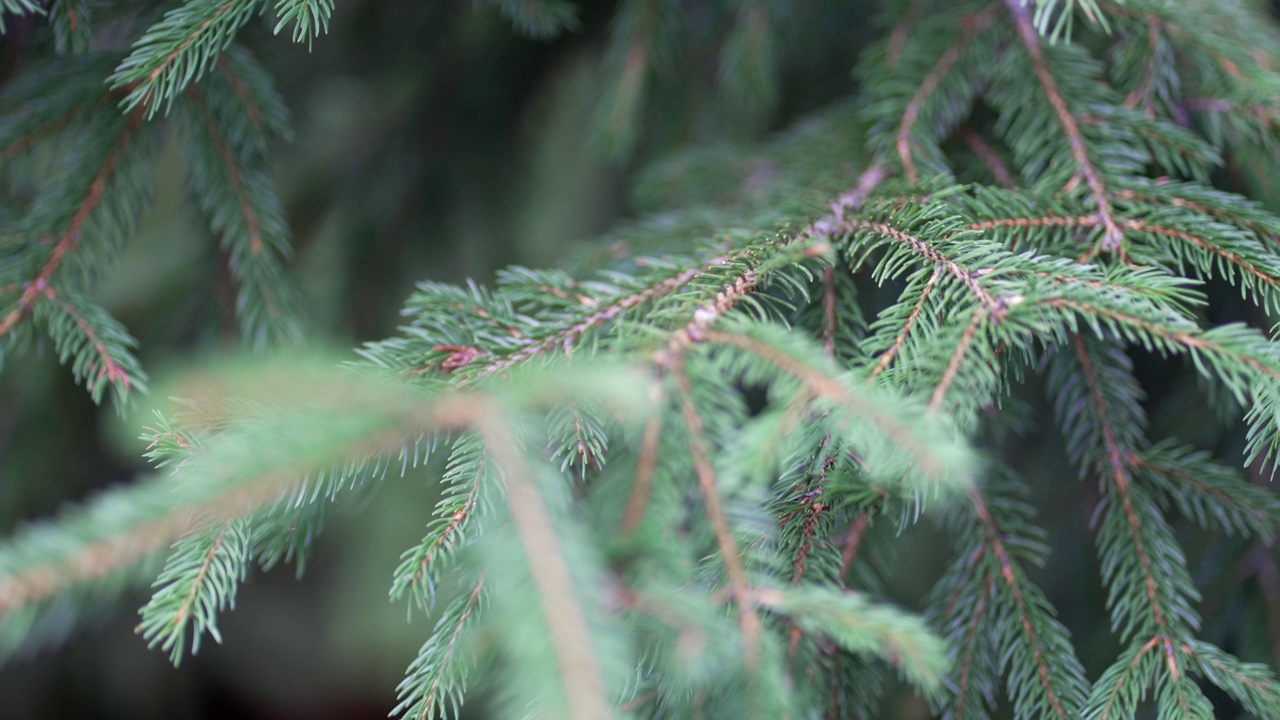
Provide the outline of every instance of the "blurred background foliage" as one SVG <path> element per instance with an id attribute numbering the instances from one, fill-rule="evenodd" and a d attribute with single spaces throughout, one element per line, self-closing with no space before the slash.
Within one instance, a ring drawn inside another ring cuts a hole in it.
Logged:
<path id="1" fill-rule="evenodd" d="M 517 32 L 492 3 L 460 1 L 339 0 L 328 34 L 308 46 L 272 36 L 268 18 L 251 23 L 239 37 L 273 73 L 292 114 L 294 139 L 275 148 L 276 174 L 295 240 L 290 271 L 305 292 L 310 337 L 346 347 L 389 335 L 415 281 L 486 281 L 504 264 L 548 266 L 645 206 L 631 191 L 644 167 L 684 147 L 713 145 L 727 149 L 755 141 L 854 90 L 850 72 L 859 50 L 874 33 L 874 2 L 839 0 L 799 3 L 785 17 L 769 16 L 767 46 L 725 49 L 735 15 L 717 0 L 632 2 L 660 11 L 647 74 L 634 87 L 622 83 L 626 58 L 613 40 L 620 2 L 582 2 L 573 31 L 538 40 Z M 68 639 L 66 650 L 18 661 L 0 671 L 0 718 L 215 718 L 341 720 L 384 717 L 394 704 L 394 689 L 432 624 L 420 616 L 406 627 L 404 606 L 388 603 L 386 592 L 401 551 L 417 542 L 435 497 L 438 467 L 383 484 L 362 513 L 347 513 L 325 532 L 301 583 L 287 567 L 251 577 L 222 623 L 225 646 L 212 644 L 174 670 L 163 653 L 148 651 L 133 630 L 146 587 L 128 608 L 102 608 L 100 628 Z M 92 401 L 46 346 L 9 358 L 0 379 L 0 533 L 143 470 L 138 429 Z M 234 290 L 205 223 L 185 197 L 180 154 L 173 150 L 162 160 L 155 205 L 124 255 L 95 290 L 95 297 L 139 339 L 141 360 L 151 372 L 235 343 Z M 43 17 L 8 17 L 0 45 L 0 79 L 11 78 L 42 49 Z M 484 717 L 482 688 L 467 709 L 468 717 Z M 776 74 L 768 70 L 766 50 L 776 59 Z"/>

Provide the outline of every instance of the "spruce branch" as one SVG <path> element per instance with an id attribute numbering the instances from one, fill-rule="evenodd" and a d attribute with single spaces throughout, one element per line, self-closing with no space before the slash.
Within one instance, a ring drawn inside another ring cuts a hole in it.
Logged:
<path id="1" fill-rule="evenodd" d="M 327 34 L 329 23 L 334 7 L 334 0 L 277 0 L 274 10 L 277 17 L 277 22 L 273 31 L 277 36 L 288 23 L 293 23 L 292 38 L 293 42 L 298 43 L 306 42 L 310 50 L 314 38 L 322 34 Z"/>
<path id="2" fill-rule="evenodd" d="M 120 324 L 101 308 L 67 290 L 56 290 L 53 286 L 45 285 L 33 311 L 37 321 L 48 329 L 61 362 L 69 364 L 77 381 L 82 381 L 95 402 L 100 402 L 107 387 L 111 387 L 118 404 L 122 405 L 128 400 L 130 392 L 146 392 L 146 376 L 132 350 L 137 343 Z"/>
<path id="3" fill-rule="evenodd" d="M 962 31 L 956 41 L 946 50 L 916 89 L 915 93 L 907 104 L 895 136 L 895 146 L 907 180 L 913 184 L 917 182 L 919 177 L 912 155 L 912 141 L 913 127 L 920 116 L 922 107 L 945 76 L 960 60 L 975 35 L 991 23 L 993 13 L 986 12 L 964 18 L 962 25 Z"/>
<path id="4" fill-rule="evenodd" d="M 1079 173 L 1089 190 L 1097 209 L 1104 230 L 1101 249 L 1111 251 L 1121 251 L 1124 235 L 1114 218 L 1109 192 L 1090 153 L 1088 144 L 1050 68 L 1024 0 L 1005 0 L 1005 4 L 1012 17 L 1016 33 L 1028 56 L 1046 99 L 1051 106 L 1064 133 Z M 1054 3 L 1037 3 L 1037 18 L 1048 18 L 1046 8 Z"/>
<path id="5" fill-rule="evenodd" d="M 25 286 L 16 304 L 0 321 L 0 340 L 29 315 L 36 301 L 45 291 L 69 254 L 80 245 L 81 231 L 92 213 L 99 207 L 109 182 L 113 179 L 125 153 L 129 148 L 139 130 L 142 120 L 141 113 L 130 114 L 114 144 L 112 151 L 108 153 L 98 167 L 97 173 L 93 176 L 61 233 L 54 242 L 48 257 L 35 276 Z"/>
<path id="6" fill-rule="evenodd" d="M 219 57 L 232 43 L 238 30 L 261 8 L 262 0 L 188 0 L 183 6 L 168 11 L 160 21 L 151 26 L 108 79 L 113 89 L 125 89 L 127 94 L 122 104 L 126 112 L 140 111 L 149 120 L 163 108 L 166 114 L 176 99 L 192 81 L 199 81 L 216 63 Z"/>
<path id="7" fill-rule="evenodd" d="M 762 626 L 756 610 L 751 584 L 746 574 L 741 553 L 724 513 L 714 471 L 708 459 L 701 418 L 692 398 L 692 389 L 685 373 L 681 356 L 675 355 L 669 368 L 678 391 L 681 410 L 688 431 L 693 464 L 704 509 L 711 524 L 732 591 L 732 597 L 738 606 L 745 662 L 748 671 L 753 674 L 758 669 Z"/>
<path id="8" fill-rule="evenodd" d="M 534 478 L 518 451 L 519 443 L 503 420 L 501 409 L 489 405 L 474 408 L 474 420 L 477 431 L 494 459 L 505 482 L 509 512 L 522 545 L 533 581 L 539 593 L 543 619 L 552 640 L 567 707 L 567 717 L 573 720 L 591 720 L 610 716 L 610 705 L 599 669 L 586 616 L 578 601 L 567 559 L 560 548 L 561 543 Z"/>

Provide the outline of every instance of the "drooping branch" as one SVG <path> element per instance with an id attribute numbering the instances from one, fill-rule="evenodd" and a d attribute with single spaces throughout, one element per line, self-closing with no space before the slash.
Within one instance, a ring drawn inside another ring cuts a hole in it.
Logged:
<path id="1" fill-rule="evenodd" d="M 690 434 L 689 443 L 699 490 L 707 517 L 712 526 L 733 594 L 739 609 L 739 621 L 743 634 L 745 664 L 750 671 L 755 669 L 759 660 L 762 625 L 755 607 L 755 596 L 747 576 L 741 553 L 734 538 L 722 505 L 714 471 L 709 460 L 705 443 L 702 420 L 693 402 L 691 385 L 683 369 L 682 362 L 678 355 L 671 371 L 680 395 L 680 403 L 686 426 Z"/>
<path id="2" fill-rule="evenodd" d="M 1063 96 L 1051 71 L 1026 4 L 1020 0 L 1005 0 L 1005 4 L 1012 16 L 1017 34 L 1028 55 L 1045 96 L 1053 109 L 1062 128 L 1078 170 L 1095 202 L 1104 229 L 1103 248 L 1109 250 L 1120 250 L 1124 234 L 1114 216 L 1108 191 L 1102 180 L 1076 119 Z"/>
<path id="3" fill-rule="evenodd" d="M 542 613 L 560 670 L 569 720 L 595 720 L 610 716 L 610 704 L 600 672 L 585 613 L 574 585 L 570 568 L 561 548 L 562 543 L 536 481 L 519 451 L 519 443 L 496 407 L 486 407 L 475 417 L 477 430 L 499 468 L 506 484 L 509 513 L 526 555 L 526 562 L 540 597 Z"/>
<path id="4" fill-rule="evenodd" d="M 914 126 L 924 105 L 945 77 L 959 61 L 977 33 L 991 22 L 991 13 L 981 13 L 964 20 L 961 32 L 955 41 L 942 55 L 920 84 L 905 109 L 895 137 L 895 146 L 907 180 L 913 184 L 918 181 L 918 175 L 912 155 L 911 140 Z"/>
<path id="5" fill-rule="evenodd" d="M 44 292 L 68 255 L 80 245 L 81 230 L 91 215 L 99 206 L 108 184 L 115 175 L 123 157 L 130 147 L 142 123 L 142 112 L 130 112 L 121 132 L 116 139 L 112 150 L 105 158 L 63 231 L 54 242 L 50 255 L 35 277 L 25 286 L 16 306 L 0 321 L 0 338 L 9 333 L 29 315 L 35 302 Z"/>
<path id="6" fill-rule="evenodd" d="M 1077 334 L 1073 339 L 1074 349 L 1093 408 L 1094 417 L 1100 428 L 1104 446 L 1105 466 L 1109 474 L 1111 488 L 1125 517 L 1134 554 L 1137 559 L 1152 619 L 1157 629 L 1156 638 L 1164 654 L 1171 678 L 1176 681 L 1183 675 L 1173 642 L 1176 638 L 1169 624 L 1170 620 L 1153 566 L 1143 523 L 1135 507 L 1130 488 L 1131 480 L 1126 459 L 1128 451 L 1120 445 L 1116 430 L 1111 421 L 1097 373 L 1082 337 Z"/>
<path id="7" fill-rule="evenodd" d="M 1025 580 L 1004 542 L 1004 535 L 997 524 L 980 492 L 975 489 L 970 489 L 970 498 L 984 533 L 984 542 L 1000 567 L 1000 578 L 1006 586 L 1013 600 L 1023 635 L 1031 651 L 1032 658 L 1041 689 L 1055 717 L 1068 718 L 1067 710 L 1054 687 L 1056 679 L 1052 669 L 1046 660 L 1046 650 L 1035 625 L 1034 615 L 1027 602 L 1022 585 Z"/>

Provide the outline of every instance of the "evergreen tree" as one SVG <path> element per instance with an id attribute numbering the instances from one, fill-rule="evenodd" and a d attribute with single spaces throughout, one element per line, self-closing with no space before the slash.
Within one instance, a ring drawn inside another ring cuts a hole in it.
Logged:
<path id="1" fill-rule="evenodd" d="M 880 40 L 862 50 L 857 92 L 761 146 L 694 150 L 651 168 L 637 195 L 648 212 L 551 271 L 509 267 L 491 287 L 423 282 L 406 304 L 402 330 L 342 361 L 288 356 L 190 373 L 154 396 L 183 399 L 153 408 L 145 434 L 158 474 L 18 531 L 0 545 L 0 657 L 53 645 L 84 616 L 159 573 L 137 631 L 176 662 L 210 636 L 250 570 L 304 560 L 328 516 L 407 467 L 443 454 L 442 499 L 390 582 L 392 599 L 439 618 L 398 690 L 400 716 L 452 717 L 475 680 L 499 677 L 502 717 L 876 717 L 901 680 L 945 718 L 991 718 L 1007 703 L 1016 718 L 1157 718 L 1280 717 L 1273 648 L 1256 649 L 1258 623 L 1280 627 L 1280 598 L 1271 551 L 1280 503 L 1266 486 L 1280 439 L 1280 351 L 1266 326 L 1280 302 L 1280 217 L 1265 209 L 1275 183 L 1280 37 L 1261 8 L 1246 2 L 915 0 L 886 3 Z M 48 14 L 47 57 L 23 69 L 4 94 L 0 158 L 35 186 L 11 199 L 0 265 L 0 353 L 15 353 L 46 338 L 96 400 L 110 388 L 119 407 L 146 385 L 127 330 L 91 299 L 91 285 L 139 222 L 160 144 L 181 144 L 193 199 L 222 243 L 245 344 L 264 350 L 299 339 L 301 305 L 282 268 L 289 236 L 269 174 L 270 140 L 288 132 L 270 74 L 236 42 L 238 30 L 269 9 L 272 29 L 302 43 L 323 42 L 331 1 L 195 0 L 138 13 L 113 3 L 5 1 L 6 14 Z M 621 157 L 636 147 L 652 67 L 682 62 L 680 40 L 696 20 L 665 0 L 624 0 L 616 11 L 610 48 L 615 82 L 598 110 L 599 145 Z M 723 97 L 767 107 L 779 95 L 776 44 L 803 19 L 784 2 L 713 3 Z M 1096 546 L 1095 591 L 1110 623 L 1069 629 L 1038 582 L 1084 544 Z M 950 558 L 921 613 L 894 602 L 901 574 L 922 573 L 909 550 L 930 524 L 950 541 Z M 1037 509 L 1065 483 L 1096 485 L 1087 525 L 1056 539 L 1037 526 Z M 576 29 L 580 10 L 568 2 L 492 2 L 520 31 L 541 38 Z M 1019 464 L 1017 447 L 1053 427 L 1076 478 Z M 90 31 L 144 28 L 124 53 L 111 53 Z M 1260 595 L 1231 592 L 1242 567 L 1259 578 Z M 1200 413 L 1190 438 L 1161 415 Z M 1163 389 L 1197 385 L 1198 399 Z"/>

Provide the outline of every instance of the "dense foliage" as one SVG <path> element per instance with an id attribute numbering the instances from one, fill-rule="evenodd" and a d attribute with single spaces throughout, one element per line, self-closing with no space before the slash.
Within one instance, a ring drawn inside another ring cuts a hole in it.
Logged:
<path id="1" fill-rule="evenodd" d="M 443 453 L 442 499 L 390 582 L 392 598 L 437 619 L 399 689 L 398 715 L 421 718 L 453 716 L 471 684 L 484 680 L 502 717 L 878 717 L 903 682 L 941 717 L 1083 718 L 1280 716 L 1280 688 L 1253 628 L 1280 621 L 1274 539 L 1280 502 L 1266 484 L 1280 443 L 1280 350 L 1267 327 L 1280 302 L 1280 219 L 1265 206 L 1275 182 L 1280 37 L 1262 10 L 1246 2 L 912 0 L 885 4 L 881 39 L 862 51 L 856 92 L 760 146 L 696 148 L 649 169 L 637 193 L 648 213 L 581 251 L 559 270 L 504 269 L 491 287 L 423 282 L 407 302 L 401 331 L 340 361 L 277 353 L 269 363 L 221 362 L 151 394 L 182 401 L 147 408 L 148 455 L 162 472 L 19 531 L 0 545 L 0 656 L 57 643 L 84 614 L 159 573 L 137 631 L 176 662 L 210 636 L 250 570 L 304 560 L 335 507 L 354 504 L 385 479 Z M 289 132 L 270 75 L 235 38 L 268 5 L 274 31 L 319 44 L 334 5 L 326 1 L 188 0 L 143 21 L 109 3 L 8 1 L 8 13 L 48 12 L 49 56 L 25 69 L 4 93 L 0 146 L 15 191 L 0 246 L 0 353 L 48 342 L 92 395 L 122 405 L 147 385 L 127 330 L 91 299 L 90 285 L 137 227 L 161 144 L 179 144 L 192 195 L 226 256 L 243 342 L 258 350 L 293 344 L 301 337 L 300 301 L 282 269 L 289 235 L 270 177 L 270 141 Z M 682 7 L 662 0 L 623 1 L 611 27 L 616 80 L 598 115 L 602 148 L 630 152 L 651 64 L 679 61 Z M 779 93 L 774 48 L 794 16 L 783 2 L 708 3 L 722 28 L 718 67 L 726 97 L 768 105 Z M 1051 548 L 1080 563 L 1080 546 L 1095 546 L 1094 594 L 1109 620 L 1068 627 L 1039 581 L 1068 565 Z M 921 574 L 903 550 L 932 524 L 952 549 L 921 613 L 894 602 L 901 575 Z M 579 15 L 572 3 L 492 2 L 519 30 L 538 38 L 576 29 Z M 1036 525 L 1037 505 L 1071 482 L 1097 488 L 1069 494 L 1089 518 L 1055 539 Z M 1053 427 L 1071 472 L 1021 463 L 1018 448 Z M 124 54 L 99 48 L 89 29 L 146 27 Z M 1263 593 L 1202 602 L 1202 590 L 1237 584 L 1243 566 Z M 1177 432 L 1157 413 L 1197 414 L 1195 433 Z"/>

